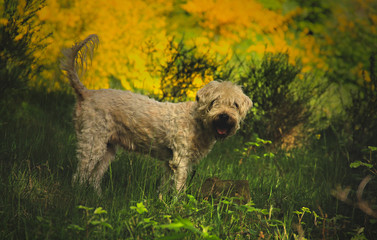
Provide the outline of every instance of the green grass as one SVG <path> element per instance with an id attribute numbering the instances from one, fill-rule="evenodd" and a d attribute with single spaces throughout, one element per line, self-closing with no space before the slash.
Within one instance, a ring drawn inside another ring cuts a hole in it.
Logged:
<path id="1" fill-rule="evenodd" d="M 0 131 L 1 135 L 0 158 L 1 187 L 0 210 L 1 226 L 0 239 L 202 239 L 291 239 L 303 237 L 310 238 L 342 239 L 356 236 L 354 230 L 360 229 L 361 223 L 357 220 L 365 215 L 339 202 L 329 194 L 336 184 L 345 182 L 349 177 L 348 163 L 341 158 L 338 150 L 326 144 L 319 143 L 305 149 L 287 152 L 283 151 L 275 152 L 273 157 L 266 155 L 270 152 L 262 146 L 254 149 L 247 158 L 235 150 L 245 147 L 237 137 L 216 144 L 214 149 L 197 167 L 197 172 L 186 193 L 165 195 L 163 200 L 159 200 L 157 189 L 163 171 L 158 161 L 149 157 L 120 151 L 103 180 L 103 196 L 99 198 L 91 188 L 71 186 L 71 176 L 76 167 L 75 148 L 75 138 L 71 115 L 74 103 L 73 97 L 62 93 L 31 92 L 23 100 L 3 102 L 0 111 Z M 232 199 L 224 198 L 220 203 L 199 199 L 199 189 L 205 178 L 216 176 L 222 179 L 247 179 L 250 184 L 252 202 L 242 206 L 235 204 Z"/>

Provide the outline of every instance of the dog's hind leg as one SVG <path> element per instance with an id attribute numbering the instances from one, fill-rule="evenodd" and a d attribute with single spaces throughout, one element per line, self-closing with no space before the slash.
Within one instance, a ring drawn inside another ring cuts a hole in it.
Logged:
<path id="1" fill-rule="evenodd" d="M 115 157 L 116 153 L 116 149 L 114 145 L 110 144 L 107 144 L 107 150 L 100 161 L 99 161 L 95 167 L 92 172 L 89 180 L 92 185 L 99 195 L 101 195 L 101 181 L 110 164 Z"/>
<path id="2" fill-rule="evenodd" d="M 76 172 L 73 177 L 73 182 L 78 181 L 79 184 L 84 184 L 82 183 L 88 182 L 94 185 L 94 179 L 97 179 L 97 169 L 101 169 L 105 168 L 105 166 L 98 168 L 106 158 L 106 162 L 114 155 L 115 155 L 115 151 L 109 151 L 108 144 L 108 137 L 104 135 L 102 137 L 97 130 L 97 132 L 94 131 L 95 128 L 87 128 L 87 131 L 83 130 L 77 134 L 78 142 L 77 154 L 78 162 L 77 168 Z"/>

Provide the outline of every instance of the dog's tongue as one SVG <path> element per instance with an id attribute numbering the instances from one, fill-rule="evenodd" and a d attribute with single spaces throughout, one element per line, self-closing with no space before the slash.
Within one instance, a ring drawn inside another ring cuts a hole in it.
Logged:
<path id="1" fill-rule="evenodd" d="M 218 134 L 223 135 L 227 134 L 227 129 L 223 129 L 217 128 L 217 130 Z"/>

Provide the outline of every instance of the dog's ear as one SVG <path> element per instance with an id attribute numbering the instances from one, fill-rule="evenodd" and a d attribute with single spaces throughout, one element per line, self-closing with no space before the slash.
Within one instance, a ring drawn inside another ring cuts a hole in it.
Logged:
<path id="1" fill-rule="evenodd" d="M 245 117 L 247 113 L 253 105 L 253 104 L 251 100 L 248 96 L 244 95 L 242 97 L 242 101 L 239 108 L 240 114 L 242 117 L 243 118 Z"/>
<path id="2" fill-rule="evenodd" d="M 202 102 L 200 103 L 208 102 L 208 97 L 212 95 L 213 95 L 214 90 L 220 83 L 217 81 L 212 81 L 206 85 L 197 92 L 196 99 L 197 102 Z"/>

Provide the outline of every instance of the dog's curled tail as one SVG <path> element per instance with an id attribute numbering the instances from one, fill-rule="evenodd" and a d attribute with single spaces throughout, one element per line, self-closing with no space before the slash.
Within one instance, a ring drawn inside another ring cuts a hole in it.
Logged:
<path id="1" fill-rule="evenodd" d="M 83 72 L 86 67 L 88 55 L 91 60 L 94 48 L 98 45 L 99 41 L 97 34 L 91 34 L 86 39 L 81 42 L 74 44 L 73 48 L 63 50 L 64 57 L 61 62 L 60 68 L 65 71 L 70 83 L 78 97 L 78 100 L 84 100 L 86 90 L 87 90 L 85 86 L 79 81 L 78 71 L 80 68 Z"/>

